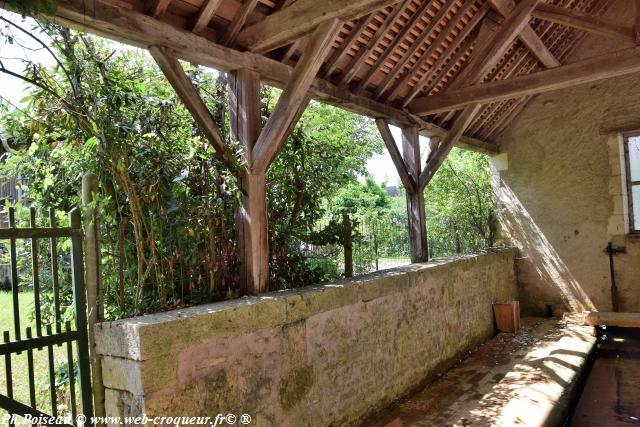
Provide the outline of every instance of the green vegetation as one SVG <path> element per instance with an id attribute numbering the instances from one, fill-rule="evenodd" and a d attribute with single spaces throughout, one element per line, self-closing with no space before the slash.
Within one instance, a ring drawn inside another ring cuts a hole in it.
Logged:
<path id="1" fill-rule="evenodd" d="M 36 392 L 36 402 L 39 410 L 47 412 L 51 411 L 51 400 L 49 390 L 49 380 L 48 373 L 49 362 L 47 348 L 33 351 Z M 68 375 L 66 347 L 54 347 L 54 365 L 56 369 L 56 394 L 58 410 L 63 414 L 69 412 Z M 14 397 L 19 401 L 26 403 L 30 402 L 28 369 L 27 360 L 27 352 L 19 354 L 13 354 L 11 358 Z M 0 291 L 0 333 L 8 329 L 13 336 L 13 316 L 12 293 Z M 31 315 L 34 305 L 33 292 L 19 292 L 20 321 L 23 332 L 26 327 L 36 328 Z M 6 389 L 5 366 L 5 359 L 3 356 L 0 360 L 0 392 L 5 394 Z M 5 413 L 0 408 L 0 416 Z"/>
<path id="2" fill-rule="evenodd" d="M 206 68 L 184 66 L 233 151 L 233 160 L 221 162 L 152 60 L 140 51 L 114 49 L 113 45 L 48 24 L 30 34 L 47 41 L 56 64 L 53 68 L 27 62 L 21 76 L 32 88 L 22 107 L 0 104 L 0 126 L 15 150 L 0 158 L 0 175 L 21 175 L 29 202 L 39 208 L 50 207 L 67 211 L 79 203 L 80 178 L 87 171 L 98 174 L 102 188 L 96 204 L 101 216 L 102 275 L 106 298 L 106 317 L 112 319 L 235 297 L 238 293 L 238 259 L 234 213 L 242 196 L 238 178 L 242 155 L 240 145 L 230 137 L 226 80 Z M 342 214 L 349 214 L 353 222 L 354 261 L 356 274 L 375 269 L 375 260 L 408 260 L 405 196 L 389 197 L 385 188 L 366 178 L 366 162 L 384 147 L 370 120 L 323 104 L 312 102 L 267 174 L 270 256 L 273 288 L 282 289 L 333 280 L 341 275 L 343 239 Z M 454 150 L 426 190 L 428 231 L 432 256 L 477 250 L 492 244 L 492 204 L 487 159 L 477 154 Z M 280 92 L 265 86 L 262 101 L 263 122 L 267 120 Z M 8 40 L 27 30 L 8 20 L 0 33 Z M 61 248 L 61 256 L 68 256 L 68 248 Z M 307 247 L 321 248 L 312 254 Z"/>

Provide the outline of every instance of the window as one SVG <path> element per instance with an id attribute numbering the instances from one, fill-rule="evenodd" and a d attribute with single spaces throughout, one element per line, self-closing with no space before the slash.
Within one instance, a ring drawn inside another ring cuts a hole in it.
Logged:
<path id="1" fill-rule="evenodd" d="M 623 135 L 626 167 L 626 183 L 628 199 L 629 225 L 629 229 L 631 233 L 640 233 L 640 132 Z"/>

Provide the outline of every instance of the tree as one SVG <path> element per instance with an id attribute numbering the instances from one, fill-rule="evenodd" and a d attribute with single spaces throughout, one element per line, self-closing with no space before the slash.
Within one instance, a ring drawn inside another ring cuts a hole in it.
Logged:
<path id="1" fill-rule="evenodd" d="M 491 184 L 491 173 L 487 157 L 482 154 L 454 148 L 427 187 L 425 197 L 428 234 L 431 254 L 436 256 L 447 255 L 453 253 L 472 252 L 491 246 L 495 237 L 494 220 L 495 207 Z"/>
<path id="2" fill-rule="evenodd" d="M 98 202 L 102 217 L 103 277 L 107 291 L 108 317 L 113 318 L 235 296 L 238 286 L 234 210 L 241 196 L 237 181 L 240 148 L 229 137 L 227 86 L 223 76 L 219 77 L 203 68 L 185 67 L 231 147 L 238 164 L 221 163 L 150 57 L 141 51 L 116 49 L 112 44 L 56 26 L 42 25 L 36 32 L 9 21 L 2 31 L 5 38 L 17 40 L 16 34 L 35 40 L 53 56 L 56 65 L 50 68 L 26 61 L 24 71 L 9 70 L 0 61 L 0 71 L 11 74 L 29 83 L 32 87 L 27 106 L 18 109 L 5 103 L 1 108 L 0 123 L 17 151 L 5 156 L 0 167 L 3 173 L 25 177 L 27 196 L 38 206 L 50 206 L 66 210 L 78 204 L 80 176 L 91 171 L 99 175 L 104 192 Z M 367 158 L 381 148 L 368 120 L 325 105 L 312 103 L 268 173 L 270 229 L 273 270 L 279 287 L 297 286 L 316 280 L 295 243 L 308 232 L 314 219 L 322 216 L 326 208 L 322 201 L 364 171 Z M 277 92 L 265 87 L 263 107 L 265 121 Z"/>

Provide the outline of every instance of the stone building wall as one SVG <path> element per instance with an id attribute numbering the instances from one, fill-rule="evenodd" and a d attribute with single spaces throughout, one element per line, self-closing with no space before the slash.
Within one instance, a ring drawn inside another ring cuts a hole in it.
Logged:
<path id="1" fill-rule="evenodd" d="M 214 416 L 219 413 L 250 414 L 256 426 L 308 426 L 351 425 L 411 390 L 423 380 L 440 372 L 466 352 L 493 335 L 494 325 L 491 303 L 515 299 L 517 290 L 514 268 L 515 249 L 503 249 L 486 253 L 413 265 L 337 283 L 241 299 L 96 325 L 97 350 L 103 355 L 103 374 L 106 391 L 107 416 Z"/>
<path id="2" fill-rule="evenodd" d="M 611 309 L 611 284 L 608 255 L 604 251 L 609 241 L 618 246 L 625 246 L 628 253 L 615 256 L 615 272 L 622 311 L 640 312 L 640 237 L 628 235 L 625 224 L 627 209 L 624 193 L 623 160 L 620 130 L 640 130 L 640 73 L 544 94 L 535 97 L 499 138 L 501 167 L 508 166 L 496 179 L 496 187 L 501 200 L 501 218 L 505 237 L 522 250 L 517 264 L 523 310 L 530 314 L 542 314 L 550 304 L 556 313 L 564 310 Z M 623 42 L 589 34 L 569 62 L 632 46 Z M 633 5 L 629 0 L 614 1 L 606 17 L 631 26 Z"/>

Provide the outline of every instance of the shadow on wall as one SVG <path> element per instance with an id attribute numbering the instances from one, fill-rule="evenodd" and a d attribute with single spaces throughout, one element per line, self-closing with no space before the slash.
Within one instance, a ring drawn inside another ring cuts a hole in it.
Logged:
<path id="1" fill-rule="evenodd" d="M 518 279 L 522 288 L 523 309 L 530 314 L 540 315 L 544 313 L 546 304 L 552 304 L 555 314 L 568 310 L 576 312 L 587 310 L 596 310 L 595 306 L 580 284 L 571 273 L 564 262 L 508 185 L 494 173 L 493 186 L 500 208 L 498 216 L 503 236 L 519 249 L 524 258 L 518 264 Z"/>

